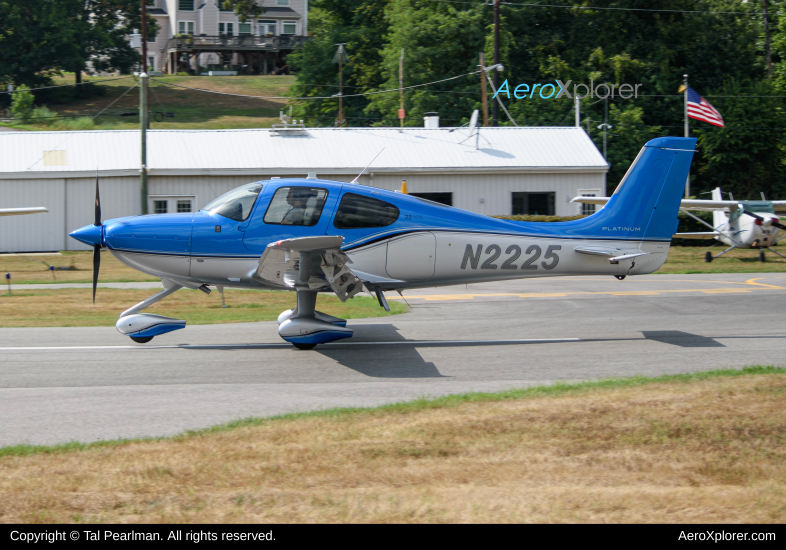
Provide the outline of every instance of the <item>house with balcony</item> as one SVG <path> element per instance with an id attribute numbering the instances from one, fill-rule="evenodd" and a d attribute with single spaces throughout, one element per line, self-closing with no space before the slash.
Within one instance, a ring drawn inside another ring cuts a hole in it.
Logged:
<path id="1" fill-rule="evenodd" d="M 148 66 L 167 73 L 184 71 L 197 72 L 199 68 L 218 70 L 236 70 L 241 73 L 254 74 L 270 74 L 288 72 L 286 56 L 294 50 L 301 48 L 308 39 L 308 0 L 256 0 L 266 10 L 258 17 L 241 22 L 232 9 L 224 9 L 222 0 L 155 0 L 154 6 L 148 7 L 148 13 L 156 19 L 159 29 L 157 33 L 152 32 L 147 36 Z"/>

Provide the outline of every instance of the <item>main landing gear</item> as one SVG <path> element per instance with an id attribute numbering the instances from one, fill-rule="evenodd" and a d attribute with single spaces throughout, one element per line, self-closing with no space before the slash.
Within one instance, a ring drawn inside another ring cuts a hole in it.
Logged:
<path id="1" fill-rule="evenodd" d="M 291 343 L 299 350 L 311 350 L 318 344 L 325 343 L 352 337 L 354 331 L 346 327 L 346 320 L 331 316 L 315 310 L 317 292 L 306 287 L 297 288 L 297 308 L 282 312 L 278 317 L 279 329 L 279 335 L 286 341 Z"/>
<path id="2" fill-rule="evenodd" d="M 766 260 L 766 258 L 765 253 L 763 249 L 760 249 L 759 256 L 759 261 L 761 262 L 765 262 Z"/>

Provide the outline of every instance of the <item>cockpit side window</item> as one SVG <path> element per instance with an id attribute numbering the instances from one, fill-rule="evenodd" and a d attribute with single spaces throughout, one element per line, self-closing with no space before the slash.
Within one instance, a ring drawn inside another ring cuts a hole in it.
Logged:
<path id="1" fill-rule="evenodd" d="M 259 195 L 263 187 L 261 184 L 252 183 L 233 190 L 217 198 L 206 206 L 203 210 L 229 218 L 236 221 L 244 221 L 248 218 Z"/>
<path id="2" fill-rule="evenodd" d="M 353 193 L 345 193 L 336 212 L 333 224 L 338 229 L 376 228 L 390 226 L 398 219 L 400 211 L 395 205 L 381 200 Z"/>
<path id="3" fill-rule="evenodd" d="M 327 189 L 307 187 L 281 187 L 275 193 L 264 216 L 264 223 L 269 224 L 312 226 L 317 224 L 321 216 L 328 193 Z"/>

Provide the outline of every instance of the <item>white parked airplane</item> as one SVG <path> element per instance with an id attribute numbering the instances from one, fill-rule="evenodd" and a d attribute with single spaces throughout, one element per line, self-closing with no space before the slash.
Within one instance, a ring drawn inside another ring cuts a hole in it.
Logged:
<path id="1" fill-rule="evenodd" d="M 41 207 L 28 207 L 24 208 L 12 208 L 0 209 L 0 216 L 5 216 L 20 215 L 40 213 L 48 212 L 47 208 Z"/>
<path id="2" fill-rule="evenodd" d="M 765 249 L 785 258 L 786 256 L 772 249 L 786 234 L 780 235 L 782 229 L 786 231 L 786 226 L 776 214 L 777 211 L 786 213 L 786 201 L 766 201 L 763 196 L 761 201 L 746 201 L 722 200 L 721 188 L 715 188 L 712 193 L 712 200 L 682 199 L 680 209 L 685 213 L 712 230 L 708 232 L 676 233 L 673 238 L 702 239 L 716 239 L 730 246 L 715 256 L 708 250 L 705 254 L 705 261 L 709 262 L 736 248 L 745 249 L 755 248 L 760 250 L 759 260 L 765 262 Z M 588 204 L 605 205 L 609 197 L 575 197 L 571 202 Z M 688 210 L 713 212 L 713 226 L 691 214 Z"/>

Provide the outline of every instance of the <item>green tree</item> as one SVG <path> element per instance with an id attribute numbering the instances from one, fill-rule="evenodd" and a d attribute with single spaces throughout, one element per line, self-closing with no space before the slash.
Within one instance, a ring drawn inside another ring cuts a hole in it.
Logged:
<path id="1" fill-rule="evenodd" d="M 698 188 L 705 191 L 721 185 L 724 191 L 731 191 L 737 199 L 759 199 L 762 191 L 769 198 L 786 196 L 786 167 L 784 163 L 786 146 L 786 114 L 782 100 L 770 97 L 775 94 L 775 87 L 766 81 L 743 83 L 733 79 L 708 96 L 714 107 L 723 115 L 726 128 L 721 128 L 691 119 L 692 135 L 697 135 L 700 160 L 697 178 Z"/>

